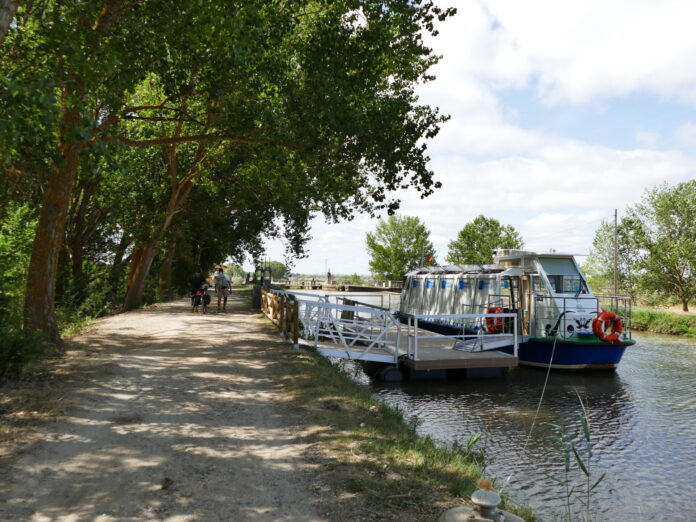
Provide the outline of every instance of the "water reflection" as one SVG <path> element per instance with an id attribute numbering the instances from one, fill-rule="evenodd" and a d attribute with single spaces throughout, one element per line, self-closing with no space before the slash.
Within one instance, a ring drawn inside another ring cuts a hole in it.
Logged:
<path id="1" fill-rule="evenodd" d="M 554 520 L 563 516 L 564 492 L 548 475 L 562 478 L 563 463 L 554 425 L 562 426 L 572 440 L 581 447 L 580 398 L 586 404 L 591 426 L 594 454 L 592 474 L 595 478 L 606 472 L 606 477 L 593 496 L 596 503 L 593 520 L 696 520 L 696 394 L 694 390 L 696 370 L 696 347 L 692 341 L 672 337 L 637 335 L 638 344 L 627 351 L 617 372 L 613 374 L 551 373 L 541 405 L 536 413 L 546 376 L 545 371 L 520 367 L 500 379 L 460 381 L 407 382 L 396 385 L 371 383 L 376 394 L 388 403 L 399 406 L 409 415 L 414 415 L 421 421 L 420 432 L 444 443 L 465 442 L 475 433 L 483 434 L 477 447 L 485 451 L 487 470 L 517 501 L 528 504 L 545 519 Z M 579 484 L 583 476 L 576 472 L 571 478 Z"/>

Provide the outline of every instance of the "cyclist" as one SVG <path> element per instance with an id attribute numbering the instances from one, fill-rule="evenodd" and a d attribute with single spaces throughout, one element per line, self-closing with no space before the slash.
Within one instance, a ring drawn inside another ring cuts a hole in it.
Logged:
<path id="1" fill-rule="evenodd" d="M 188 284 L 191 294 L 191 300 L 192 310 L 196 312 L 197 304 L 195 299 L 196 293 L 206 282 L 206 277 L 202 274 L 202 269 L 200 266 L 195 268 L 195 272 L 189 279 Z"/>

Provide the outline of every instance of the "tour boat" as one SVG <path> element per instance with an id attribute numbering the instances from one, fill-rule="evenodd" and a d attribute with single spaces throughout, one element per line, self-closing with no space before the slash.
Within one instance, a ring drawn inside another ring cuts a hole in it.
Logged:
<path id="1" fill-rule="evenodd" d="M 461 335 L 480 343 L 460 341 L 461 350 L 496 349 L 512 354 L 514 350 L 513 336 L 517 340 L 519 364 L 570 370 L 591 369 L 615 370 L 627 347 L 636 343 L 631 337 L 631 301 L 628 297 L 594 295 L 572 254 L 540 253 L 518 250 L 500 250 L 495 252 L 492 265 L 456 265 L 420 268 L 406 274 L 398 315 L 403 323 L 417 316 L 419 328 L 452 335 Z M 508 314 L 502 318 L 496 314 Z"/>

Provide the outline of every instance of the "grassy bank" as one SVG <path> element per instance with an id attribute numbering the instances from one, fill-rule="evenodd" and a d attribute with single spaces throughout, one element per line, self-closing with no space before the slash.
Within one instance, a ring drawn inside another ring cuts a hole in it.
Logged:
<path id="1" fill-rule="evenodd" d="M 663 334 L 681 335 L 693 338 L 696 338 L 696 314 L 682 314 L 657 310 L 648 308 L 634 308 L 632 314 L 632 326 L 634 330 L 651 332 Z"/>
<path id="2" fill-rule="evenodd" d="M 310 350 L 302 349 L 297 355 L 285 381 L 286 388 L 293 394 L 296 405 L 310 410 L 309 421 L 332 426 L 332 430 L 319 434 L 321 445 L 334 463 L 337 480 L 348 481 L 348 489 L 356 495 L 367 496 L 369 502 L 383 512 L 423 513 L 423 520 L 428 520 L 451 507 L 464 504 L 477 487 L 477 480 L 482 477 L 484 456 L 466 441 L 454 446 L 439 445 L 429 438 L 417 436 L 415 423 L 408 420 L 398 411 L 377 401 L 369 390 L 352 380 L 328 360 Z M 530 511 L 506 499 L 503 508 L 518 514 L 527 520 L 536 520 Z"/>
<path id="3" fill-rule="evenodd" d="M 384 519 L 399 518 L 399 513 L 408 514 L 407 519 L 436 520 L 441 513 L 452 507 L 469 503 L 469 497 L 478 488 L 477 481 L 483 477 L 485 456 L 476 449 L 474 432 L 470 440 L 453 446 L 437 444 L 431 439 L 417 435 L 417 423 L 407 418 L 399 411 L 376 400 L 370 390 L 354 381 L 339 368 L 311 349 L 293 350 L 293 357 L 286 359 L 286 373 L 282 382 L 293 398 L 294 405 L 304 411 L 303 422 L 332 427 L 317 434 L 318 442 L 332 469 L 327 472 L 334 477 L 336 487 L 346 487 L 351 494 L 364 498 Z M 515 513 L 529 521 L 537 520 L 527 507 L 515 505 L 509 498 L 505 498 L 502 508 Z M 251 303 L 251 285 L 234 288 L 247 302 Z M 269 323 L 270 328 L 277 328 Z"/>
<path id="4" fill-rule="evenodd" d="M 295 356 L 286 361 L 287 367 L 283 382 L 288 392 L 292 394 L 295 406 L 304 410 L 303 421 L 332 428 L 321 432 L 316 436 L 327 461 L 332 463 L 329 474 L 335 477 L 336 486 L 347 487 L 350 493 L 363 498 L 387 519 L 400 513 L 407 513 L 411 519 L 417 514 L 421 520 L 436 520 L 446 509 L 467 503 L 470 496 L 478 487 L 477 482 L 484 474 L 484 455 L 475 448 L 476 434 L 471 433 L 471 439 L 452 446 L 437 444 L 430 438 L 418 436 L 416 419 L 408 419 L 399 411 L 376 400 L 370 390 L 354 381 L 338 367 L 311 349 L 294 350 Z M 525 507 L 516 505 L 507 497 L 501 507 L 532 521 L 536 517 Z M 250 303 L 251 287 L 234 289 Z"/>

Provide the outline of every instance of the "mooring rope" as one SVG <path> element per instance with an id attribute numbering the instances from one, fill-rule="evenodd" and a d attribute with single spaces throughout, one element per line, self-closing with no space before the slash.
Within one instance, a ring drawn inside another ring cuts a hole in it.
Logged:
<path id="1" fill-rule="evenodd" d="M 545 393 L 555 353 L 557 337 L 555 337 L 545 379 L 541 394 L 533 420 L 524 445 L 522 449 L 523 454 L 531 440 L 531 436 L 537 420 Z M 502 494 L 505 488 L 510 482 L 515 472 L 513 470 L 505 481 L 504 485 L 501 487 L 500 492 Z"/>

